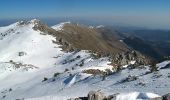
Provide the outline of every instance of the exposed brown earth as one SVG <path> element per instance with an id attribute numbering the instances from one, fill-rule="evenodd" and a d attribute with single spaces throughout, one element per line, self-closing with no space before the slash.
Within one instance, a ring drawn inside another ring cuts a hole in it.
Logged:
<path id="1" fill-rule="evenodd" d="M 82 50 L 88 50 L 91 52 L 98 54 L 98 57 L 104 57 L 106 56 L 111 57 L 112 62 L 113 66 L 116 66 L 129 64 L 129 61 L 134 60 L 139 64 L 146 64 L 150 63 L 152 59 L 146 55 L 144 55 L 139 52 L 132 50 L 134 49 L 129 49 L 129 47 L 124 43 L 120 41 L 118 36 L 116 35 L 116 31 L 110 36 L 103 34 L 106 31 L 100 31 L 96 29 L 92 29 L 82 25 L 72 24 L 67 23 L 67 24 L 64 25 L 62 30 L 57 31 L 40 22 L 41 21 L 38 21 L 34 23 L 38 23 L 34 26 L 34 30 L 39 30 L 43 32 L 42 34 L 46 35 L 44 34 L 46 33 L 55 37 L 56 37 L 56 41 L 52 41 L 55 43 L 56 43 L 60 44 L 62 49 L 67 52 L 71 51 Z"/>

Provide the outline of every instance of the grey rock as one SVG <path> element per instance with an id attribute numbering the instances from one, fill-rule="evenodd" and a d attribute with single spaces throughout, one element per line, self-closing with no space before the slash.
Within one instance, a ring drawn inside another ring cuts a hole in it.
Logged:
<path id="1" fill-rule="evenodd" d="M 120 93 L 116 93 L 118 94 L 115 94 L 107 96 L 107 99 L 105 100 L 116 100 L 116 96 Z"/>
<path id="2" fill-rule="evenodd" d="M 18 56 L 22 56 L 26 55 L 26 53 L 22 51 L 23 52 L 18 52 Z"/>
<path id="3" fill-rule="evenodd" d="M 72 98 L 67 100 L 88 100 L 88 98 L 86 97 L 80 97 L 78 98 Z"/>
<path id="4" fill-rule="evenodd" d="M 170 100 L 170 93 L 167 94 L 162 96 L 163 98 L 163 100 Z"/>
<path id="5" fill-rule="evenodd" d="M 149 100 L 163 100 L 163 98 L 162 97 L 158 97 L 156 98 L 152 98 Z"/>
<path id="6" fill-rule="evenodd" d="M 88 94 L 88 100 L 106 100 L 106 98 L 104 94 L 100 92 L 96 91 L 90 91 Z"/>

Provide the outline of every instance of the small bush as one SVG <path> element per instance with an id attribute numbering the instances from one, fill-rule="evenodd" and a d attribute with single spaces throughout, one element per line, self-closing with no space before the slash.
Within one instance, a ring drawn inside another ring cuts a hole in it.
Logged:
<path id="1" fill-rule="evenodd" d="M 107 75 L 111 75 L 113 72 L 109 69 L 105 69 L 106 73 L 103 74 Z"/>
<path id="2" fill-rule="evenodd" d="M 57 72 L 56 73 L 55 72 L 53 76 L 56 77 L 61 73 Z"/>
<path id="3" fill-rule="evenodd" d="M 44 78 L 42 82 L 47 81 L 49 79 L 45 77 Z"/>
<path id="4" fill-rule="evenodd" d="M 88 70 L 84 70 L 83 73 L 95 75 L 103 75 L 104 73 L 104 72 L 98 69 L 86 69 Z"/>
<path id="5" fill-rule="evenodd" d="M 5 95 L 1 98 L 5 98 L 7 96 Z"/>
<path id="6" fill-rule="evenodd" d="M 66 68 L 64 72 L 66 72 L 70 70 Z"/>
<path id="7" fill-rule="evenodd" d="M 18 52 L 18 56 L 24 56 L 25 54 L 25 52 Z"/>
<path id="8" fill-rule="evenodd" d="M 84 64 L 84 61 L 83 59 L 79 65 L 81 68 Z"/>
<path id="9" fill-rule="evenodd" d="M 69 76 L 72 76 L 72 74 L 69 74 Z"/>
<path id="10" fill-rule="evenodd" d="M 10 87 L 9 92 L 12 91 L 12 87 L 11 89 Z"/>
<path id="11" fill-rule="evenodd" d="M 102 81 L 106 80 L 106 74 L 105 72 L 102 76 Z"/>
<path id="12" fill-rule="evenodd" d="M 55 81 L 55 77 L 53 80 L 52 78 L 52 82 L 54 82 Z"/>
<path id="13" fill-rule="evenodd" d="M 12 60 L 8 61 L 11 63 L 14 61 Z"/>
<path id="14" fill-rule="evenodd" d="M 156 65 L 156 63 L 152 63 L 152 65 L 150 67 L 150 71 L 153 72 L 158 71 L 158 69 Z"/>
<path id="15" fill-rule="evenodd" d="M 76 68 L 72 67 L 72 71 L 73 70 Z"/>
<path id="16" fill-rule="evenodd" d="M 81 58 L 81 56 L 79 55 L 75 58 Z"/>

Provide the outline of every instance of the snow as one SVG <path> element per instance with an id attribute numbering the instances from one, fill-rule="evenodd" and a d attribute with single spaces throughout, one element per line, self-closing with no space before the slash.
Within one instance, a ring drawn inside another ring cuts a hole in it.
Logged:
<path id="1" fill-rule="evenodd" d="M 124 65 L 121 67 L 126 68 L 130 65 L 133 65 L 137 62 L 135 61 L 131 61 L 130 60 L 129 65 Z"/>
<path id="2" fill-rule="evenodd" d="M 135 61 L 130 61 L 130 64 L 135 64 L 137 62 Z"/>
<path id="3" fill-rule="evenodd" d="M 62 30 L 64 25 L 66 24 L 70 24 L 72 22 L 62 22 L 62 23 L 52 26 L 52 28 L 56 30 L 57 31 L 58 31 Z"/>
<path id="4" fill-rule="evenodd" d="M 151 93 L 141 93 L 137 92 L 134 92 L 130 93 L 125 93 L 119 94 L 116 98 L 116 100 L 150 100 L 152 98 L 161 97 L 159 95 Z"/>
<path id="5" fill-rule="evenodd" d="M 164 68 L 166 65 L 170 64 L 170 61 L 165 61 L 160 63 L 159 62 L 156 66 L 158 67 L 158 69 Z"/>
<path id="6" fill-rule="evenodd" d="M 123 42 L 123 40 L 118 40 L 121 42 Z"/>
<path id="7" fill-rule="evenodd" d="M 100 26 L 96 26 L 96 28 L 103 28 L 105 26 L 103 25 L 98 25 Z"/>
<path id="8" fill-rule="evenodd" d="M 93 26 L 89 26 L 90 29 L 93 29 L 95 27 Z"/>
<path id="9" fill-rule="evenodd" d="M 0 53 L 1 57 L 0 62 L 7 62 L 11 60 L 15 61 L 16 62 L 20 62 L 26 64 L 32 64 L 38 67 L 54 66 L 53 65 L 53 64 L 55 61 L 56 60 L 52 57 L 55 55 L 60 54 L 62 53 L 59 48 L 53 48 L 59 46 L 54 44 L 53 45 L 52 40 L 55 40 L 55 38 L 51 36 L 47 35 L 40 35 L 40 32 L 36 31 L 35 31 L 31 28 L 35 25 L 31 24 L 28 24 L 30 25 L 20 26 L 13 26 L 9 28 L 16 30 L 15 31 L 7 36 L 2 40 L 0 42 Z M 19 51 L 20 52 L 24 52 L 27 54 L 23 56 L 18 56 Z M 0 31 L 1 33 L 1 29 Z"/>
<path id="10" fill-rule="evenodd" d="M 126 68 L 129 67 L 127 66 L 129 65 L 125 65 L 121 67 Z"/>
<path id="11" fill-rule="evenodd" d="M 88 51 L 84 50 L 77 52 L 68 52 L 70 53 L 63 52 L 59 45 L 52 42 L 56 38 L 49 35 L 42 35 L 40 31 L 36 31 L 31 28 L 34 26 L 36 20 L 32 20 L 31 23 L 22 26 L 17 23 L 4 27 L 0 27 L 0 33 L 7 33 L 7 36 L 0 36 L 1 40 L 0 41 L 0 56 L 1 54 L 0 63 L 0 100 L 7 100 L 20 99 L 24 98 L 27 100 L 66 100 L 69 98 L 79 97 L 86 96 L 90 90 L 100 90 L 108 95 L 116 93 L 120 93 L 117 98 L 117 100 L 125 100 L 124 97 L 133 98 L 131 100 L 135 100 L 139 97 L 151 98 L 168 93 L 170 88 L 170 78 L 167 76 L 170 76 L 170 69 L 161 69 L 157 72 L 153 73 L 147 73 L 149 68 L 146 66 L 143 68 L 130 69 L 126 68 L 119 72 L 113 74 L 106 77 L 106 80 L 103 81 L 101 75 L 96 75 L 96 76 L 84 73 L 82 73 L 83 70 L 92 69 L 98 69 L 104 71 L 107 69 L 112 69 L 113 67 L 109 64 L 111 63 L 107 57 L 98 59 L 93 59 Z M 126 79 L 129 75 L 138 77 L 137 79 L 132 81 L 126 82 L 121 81 Z M 170 63 L 170 61 L 167 61 L 160 63 L 156 65 L 161 68 Z M 19 64 L 20 62 L 23 66 L 19 68 L 15 67 L 15 63 Z M 20 51 L 26 53 L 22 56 L 17 55 Z M 61 73 L 58 76 L 54 77 L 54 73 L 58 73 L 57 72 Z M 48 81 L 43 81 L 44 77 L 48 77 Z M 132 61 L 128 63 L 133 65 L 136 61 Z M 61 27 L 64 23 L 56 27 L 57 29 Z M 27 65 L 31 65 L 36 66 L 32 68 Z M 8 91 L 11 87 L 12 91 Z M 10 60 L 14 61 L 11 64 Z M 8 31 L 12 29 L 14 31 Z M 68 71 L 64 70 L 68 69 Z M 82 66 L 79 65 L 82 64 Z"/>

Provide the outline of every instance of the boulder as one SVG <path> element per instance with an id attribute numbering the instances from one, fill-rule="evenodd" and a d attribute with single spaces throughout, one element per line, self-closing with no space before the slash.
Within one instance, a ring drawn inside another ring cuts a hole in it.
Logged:
<path id="1" fill-rule="evenodd" d="M 67 100 L 88 100 L 87 97 L 81 97 L 77 98 L 73 98 Z"/>
<path id="2" fill-rule="evenodd" d="M 163 100 L 170 100 L 170 93 L 167 94 L 162 96 L 163 98 Z"/>
<path id="3" fill-rule="evenodd" d="M 118 94 L 115 94 L 107 96 L 107 99 L 105 100 L 116 100 L 116 96 L 120 93 L 116 93 Z"/>
<path id="4" fill-rule="evenodd" d="M 163 98 L 161 97 L 158 97 L 154 98 L 149 99 L 151 100 L 163 100 Z"/>
<path id="5" fill-rule="evenodd" d="M 90 91 L 88 94 L 88 100 L 106 100 L 106 98 L 104 94 L 98 91 Z"/>

